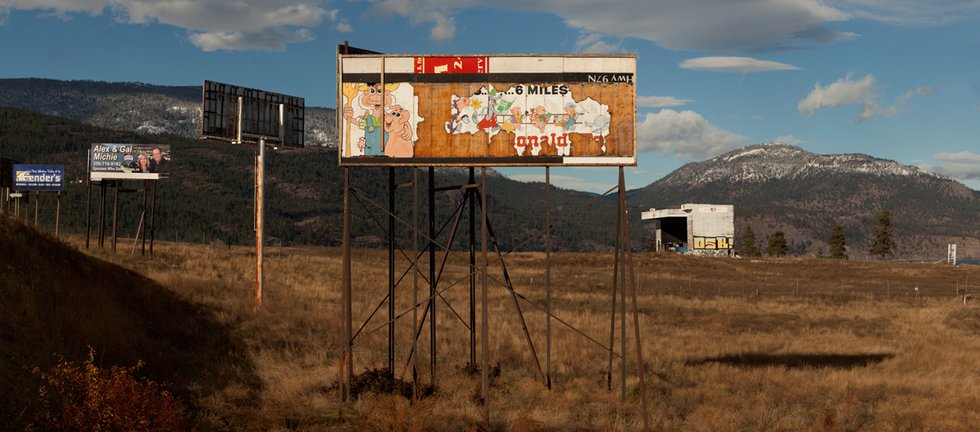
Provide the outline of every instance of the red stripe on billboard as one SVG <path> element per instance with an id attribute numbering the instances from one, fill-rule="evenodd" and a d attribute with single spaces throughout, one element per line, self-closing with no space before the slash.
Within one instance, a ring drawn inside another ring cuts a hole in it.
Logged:
<path id="1" fill-rule="evenodd" d="M 471 74 L 488 73 L 488 69 L 489 57 L 483 56 L 454 56 L 450 57 L 415 57 L 415 74 Z"/>

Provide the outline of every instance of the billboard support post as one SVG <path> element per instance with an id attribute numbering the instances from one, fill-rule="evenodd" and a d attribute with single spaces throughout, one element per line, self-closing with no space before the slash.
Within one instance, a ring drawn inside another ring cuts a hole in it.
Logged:
<path id="1" fill-rule="evenodd" d="M 481 212 L 481 246 L 482 250 L 481 273 L 481 369 L 481 395 L 483 406 L 484 422 L 489 425 L 489 350 L 488 331 L 489 325 L 488 302 L 488 263 L 487 198 L 488 192 L 486 188 L 487 184 L 486 167 L 481 167 L 481 182 L 480 186 Z"/>
<path id="2" fill-rule="evenodd" d="M 99 224 L 99 230 L 98 239 L 99 249 L 104 249 L 105 231 L 105 209 L 106 195 L 107 193 L 106 188 L 107 184 L 105 180 L 100 181 Z"/>
<path id="3" fill-rule="evenodd" d="M 620 382 L 621 396 L 622 401 L 626 401 L 627 391 L 626 387 L 627 379 L 627 320 L 626 311 L 627 301 L 626 297 L 627 293 L 627 283 L 626 276 L 627 270 L 626 253 L 631 247 L 627 231 L 626 204 L 625 193 L 626 191 L 622 173 L 622 168 L 620 168 L 620 179 L 618 185 L 618 203 L 619 211 L 617 216 L 621 221 L 622 233 L 621 248 L 619 252 L 621 256 L 619 271 L 620 283 L 619 282 L 620 294 L 620 332 L 621 354 L 622 354 Z"/>
<path id="4" fill-rule="evenodd" d="M 475 232 L 475 208 L 477 195 L 471 189 L 467 189 L 467 199 L 469 206 L 469 242 L 470 304 L 469 318 L 470 326 L 470 364 L 474 367 L 476 364 L 476 290 L 476 254 L 475 245 L 476 241 Z M 476 184 L 474 173 L 474 167 L 468 167 L 468 183 L 471 187 Z"/>
<path id="5" fill-rule="evenodd" d="M 143 187 L 143 197 L 141 219 L 140 239 L 142 240 L 141 245 L 141 256 L 145 256 L 146 250 L 146 231 L 144 223 L 146 220 L 147 201 L 148 189 L 148 181 L 144 180 Z"/>
<path id="6" fill-rule="evenodd" d="M 256 214 L 255 218 L 256 224 L 256 265 L 255 300 L 254 306 L 257 308 L 262 306 L 262 300 L 264 280 L 263 266 L 264 262 L 264 203 L 264 158 L 265 138 L 259 138 L 259 154 L 257 159 L 256 172 Z"/>
<path id="7" fill-rule="evenodd" d="M 58 191 L 57 194 L 56 219 L 55 217 L 55 238 L 59 238 L 60 215 L 61 203 L 61 199 L 62 195 L 61 191 Z"/>
<path id="8" fill-rule="evenodd" d="M 114 180 L 114 200 L 113 204 L 112 237 L 112 241 L 111 248 L 112 252 L 116 252 L 117 238 L 117 228 L 118 214 L 119 198 L 120 180 Z"/>
<path id="9" fill-rule="evenodd" d="M 90 178 L 87 182 L 87 190 L 86 213 L 86 241 L 85 246 L 88 250 L 90 246 L 91 226 L 91 214 L 92 182 Z"/>
<path id="10" fill-rule="evenodd" d="M 341 388 L 344 400 L 349 400 L 351 396 L 350 384 L 353 372 L 352 333 L 352 314 L 351 310 L 352 304 L 351 297 L 352 293 L 351 280 L 350 208 L 350 168 L 344 168 L 343 243 L 343 272 L 342 276 L 343 282 L 342 302 L 345 338 L 342 372 L 342 383 Z"/>
<path id="11" fill-rule="evenodd" d="M 394 379 L 395 343 L 395 267 L 395 195 L 397 186 L 395 180 L 395 167 L 389 167 L 388 202 L 388 340 L 388 373 Z"/>
<path id="12" fill-rule="evenodd" d="M 546 366 L 546 384 L 549 391 L 552 387 L 551 376 L 551 319 L 552 315 L 551 282 L 551 254 L 552 248 L 550 230 L 551 232 L 551 185 L 550 166 L 545 166 L 545 196 L 546 206 L 545 229 L 546 265 Z"/>
<path id="13" fill-rule="evenodd" d="M 637 372 L 639 381 L 643 430 L 649 431 L 648 407 L 645 380 L 645 367 L 643 361 L 643 354 L 640 336 L 640 328 L 637 296 L 638 284 L 636 271 L 633 259 L 627 205 L 626 207 L 624 168 L 619 166 L 619 183 L 621 206 L 622 210 L 621 217 L 623 221 L 626 250 L 624 268 L 628 266 L 629 284 L 631 295 L 631 301 L 636 349 Z M 627 362 L 625 348 L 623 354 L 623 363 Z M 624 277 L 624 290 L 623 294 L 625 299 L 625 286 L 627 281 Z M 625 317 L 625 306 L 622 313 Z M 625 333 L 623 339 L 625 340 Z"/>
<path id="14" fill-rule="evenodd" d="M 419 328 L 418 305 L 418 279 L 420 270 L 418 265 L 420 256 L 418 243 L 419 237 L 419 226 L 418 185 L 419 181 L 418 174 L 418 169 L 413 167 L 412 172 L 413 198 L 413 221 L 412 225 L 413 237 L 413 260 L 411 264 L 413 272 L 413 333 Z M 418 338 L 413 336 L 412 354 L 412 373 L 413 395 L 419 396 L 418 375 L 418 354 Z"/>
<path id="15" fill-rule="evenodd" d="M 35 191 L 34 196 L 35 194 L 35 203 L 34 224 L 34 228 L 38 227 L 39 221 L 39 192 Z"/>
<path id="16" fill-rule="evenodd" d="M 149 251 L 152 258 L 153 254 L 155 235 L 155 214 L 157 199 L 157 182 L 153 182 L 153 188 L 151 206 L 150 216 L 149 221 L 150 243 L 150 247 Z"/>
<path id="17" fill-rule="evenodd" d="M 436 297 L 435 240 L 436 233 L 435 226 L 435 182 L 434 167 L 428 167 L 428 216 L 429 260 L 429 286 L 430 340 L 430 379 L 432 383 L 436 383 Z"/>

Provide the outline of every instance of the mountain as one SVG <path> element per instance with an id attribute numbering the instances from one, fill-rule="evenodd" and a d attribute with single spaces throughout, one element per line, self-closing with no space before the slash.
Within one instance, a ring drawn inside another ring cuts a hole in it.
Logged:
<path id="1" fill-rule="evenodd" d="M 85 233 L 87 193 L 86 155 L 91 143 L 109 142 L 170 144 L 174 156 L 170 178 L 156 182 L 158 201 L 155 231 L 157 240 L 211 243 L 247 244 L 253 239 L 254 147 L 210 142 L 168 134 L 148 134 L 114 130 L 15 108 L 0 108 L 0 156 L 26 163 L 64 164 L 69 181 L 63 194 L 60 223 L 62 232 Z M 337 166 L 337 150 L 323 147 L 266 151 L 266 234 L 284 245 L 340 245 L 344 171 Z M 504 250 L 528 242 L 521 250 L 542 249 L 545 205 L 543 201 L 544 184 L 513 181 L 490 170 L 488 193 L 490 215 L 497 238 Z M 604 250 L 612 247 L 615 230 L 615 203 L 595 194 L 552 188 L 555 250 Z M 350 170 L 352 187 L 357 191 L 351 199 L 352 236 L 356 246 L 382 246 L 387 223 L 384 217 L 387 204 L 388 168 L 356 168 Z M 140 222 L 143 182 L 126 182 L 120 201 L 118 234 L 122 237 L 134 237 Z M 438 227 L 452 225 L 462 192 L 458 189 L 436 194 Z M 437 187 L 466 184 L 468 173 L 465 168 L 436 168 L 435 183 Z M 428 210 L 428 170 L 419 169 L 420 220 L 424 230 Z M 400 219 L 408 221 L 412 213 L 411 189 L 399 189 L 396 194 L 396 211 Z M 54 226 L 53 197 L 41 197 L 41 224 Z M 395 169 L 397 183 L 411 181 L 411 169 Z M 107 194 L 107 232 L 111 230 L 113 190 Z M 409 230 L 398 223 L 399 244 L 408 245 Z M 467 232 L 468 212 L 464 212 L 458 225 Z M 100 190 L 93 190 L 93 208 L 98 208 Z M 93 210 L 93 232 L 97 232 L 97 212 Z M 457 244 L 464 242 L 464 234 L 456 235 Z"/>
<path id="2" fill-rule="evenodd" d="M 111 83 L 92 81 L 62 81 L 46 79 L 25 78 L 21 79 L 0 79 L 0 106 L 13 107 L 74 120 L 103 128 L 142 134 L 171 134 L 188 138 L 198 138 L 200 134 L 202 86 L 163 86 L 132 82 L 126 83 Z M 336 147 L 335 110 L 328 108 L 306 107 L 305 113 L 306 129 L 306 145 L 312 147 Z"/>
<path id="3" fill-rule="evenodd" d="M 946 177 L 924 171 L 918 168 L 862 154 L 816 154 L 794 146 L 769 143 L 745 147 L 703 162 L 689 163 L 656 182 L 629 194 L 630 203 L 646 208 L 670 208 L 685 203 L 707 203 L 734 204 L 736 212 L 736 231 L 739 235 L 747 223 L 763 241 L 769 233 L 779 230 L 785 231 L 794 254 L 815 254 L 827 250 L 826 240 L 833 224 L 838 223 L 844 227 L 851 257 L 864 255 L 871 226 L 878 213 L 883 210 L 890 211 L 898 248 L 897 256 L 923 258 L 945 256 L 946 243 L 959 243 L 960 253 L 980 250 L 980 193 Z"/>
<path id="4" fill-rule="evenodd" d="M 653 236 L 652 225 L 637 220 L 641 209 L 675 207 L 692 201 L 735 205 L 737 234 L 750 224 L 761 240 L 776 229 L 785 231 L 793 254 L 812 255 L 827 249 L 826 240 L 834 222 L 844 226 L 851 257 L 863 256 L 872 223 L 879 210 L 891 210 L 901 257 L 934 258 L 944 256 L 946 243 L 958 243 L 961 256 L 980 256 L 980 193 L 950 179 L 890 161 L 859 154 L 818 155 L 793 146 L 766 144 L 747 147 L 706 161 L 688 164 L 655 183 L 629 193 L 634 244 L 643 247 Z M 160 183 L 161 221 L 157 238 L 245 243 L 251 239 L 252 158 L 255 148 L 198 141 L 201 87 L 34 79 L 0 79 L 0 106 L 27 109 L 0 109 L 0 155 L 27 163 L 65 163 L 71 176 L 80 179 L 85 176 L 85 152 L 93 142 L 152 142 L 172 145 L 180 175 Z M 267 224 L 270 234 L 288 244 L 337 244 L 339 240 L 343 171 L 337 167 L 335 115 L 333 108 L 307 108 L 306 149 L 274 152 L 267 157 Z M 614 200 L 555 188 L 553 209 L 556 226 L 556 248 L 564 250 L 597 250 L 611 247 L 614 237 Z M 490 187 L 491 212 L 502 244 L 509 247 L 531 238 L 530 248 L 541 248 L 543 184 L 518 182 L 494 175 Z M 386 203 L 387 170 L 380 168 L 351 169 L 354 184 L 373 202 Z M 356 239 L 362 245 L 380 245 L 381 236 L 369 212 L 359 211 L 354 218 Z M 85 190 L 79 184 L 69 186 L 66 209 L 83 215 Z M 466 183 L 466 169 L 438 168 L 437 185 Z M 447 218 L 455 207 L 459 193 L 446 193 L 438 198 Z M 401 191 L 396 201 L 400 215 L 411 215 L 411 204 Z M 133 233 L 139 213 L 123 221 L 119 232 Z M 68 218 L 66 227 L 77 232 L 84 227 L 84 219 Z M 411 177 L 409 169 L 396 170 L 399 183 Z M 422 215 L 427 212 L 425 189 L 420 192 Z M 428 184 L 423 169 L 420 184 Z M 134 212 L 127 200 L 123 208 Z"/>

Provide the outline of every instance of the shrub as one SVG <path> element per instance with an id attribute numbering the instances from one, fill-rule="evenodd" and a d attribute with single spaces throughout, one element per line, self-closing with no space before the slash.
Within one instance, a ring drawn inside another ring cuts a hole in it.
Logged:
<path id="1" fill-rule="evenodd" d="M 367 393 L 400 395 L 407 399 L 413 399 L 412 384 L 410 382 L 396 378 L 391 374 L 387 368 L 380 368 L 376 369 L 370 369 L 361 374 L 355 374 L 351 380 L 351 393 L 352 397 L 357 398 L 361 395 Z M 419 389 L 419 398 L 429 397 L 435 393 L 435 388 L 431 385 L 422 385 Z"/>
<path id="2" fill-rule="evenodd" d="M 28 429 L 42 431 L 175 431 L 187 430 L 183 425 L 183 409 L 180 403 L 161 385 L 147 378 L 135 379 L 134 374 L 142 365 L 142 361 L 129 368 L 114 366 L 107 370 L 94 365 L 94 350 L 90 348 L 88 358 L 80 365 L 63 359 L 45 373 L 36 368 L 34 372 L 41 376 L 42 384 L 39 390 L 38 408 Z"/>

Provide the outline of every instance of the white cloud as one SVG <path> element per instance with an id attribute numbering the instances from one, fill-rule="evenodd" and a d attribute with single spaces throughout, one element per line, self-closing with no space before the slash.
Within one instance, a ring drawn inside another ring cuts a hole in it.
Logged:
<path id="1" fill-rule="evenodd" d="M 320 25 L 325 19 L 336 23 L 339 19 L 337 9 L 324 9 L 322 0 L 267 0 L 259 2 L 246 2 L 237 0 L 1 0 L 6 3 L 8 8 L 23 10 L 39 10 L 66 18 L 75 13 L 101 14 L 108 9 L 119 22 L 134 24 L 158 23 L 175 26 L 189 31 L 189 39 L 197 46 L 207 51 L 222 50 L 247 50 L 251 49 L 282 50 L 287 44 L 307 41 L 315 39 L 311 29 Z M 337 27 L 340 32 L 351 27 L 341 20 Z"/>
<path id="2" fill-rule="evenodd" d="M 645 107 L 662 108 L 686 105 L 694 101 L 690 99 L 683 99 L 672 96 L 637 96 L 636 102 L 638 107 Z"/>
<path id="3" fill-rule="evenodd" d="M 806 142 L 792 135 L 785 135 L 781 136 L 777 136 L 770 141 L 777 143 L 796 146 L 797 146 Z"/>
<path id="4" fill-rule="evenodd" d="M 653 151 L 685 158 L 702 158 L 714 156 L 731 150 L 745 144 L 748 138 L 714 125 L 698 113 L 690 110 L 678 111 L 664 109 L 657 113 L 648 113 L 637 125 L 637 145 L 639 151 Z"/>
<path id="5" fill-rule="evenodd" d="M 875 79 L 873 75 L 869 74 L 858 80 L 854 80 L 850 74 L 827 86 L 821 86 L 818 82 L 812 91 L 802 100 L 798 104 L 798 109 L 804 116 L 812 116 L 818 109 L 833 108 L 850 105 L 861 105 L 858 121 L 864 121 L 876 116 L 893 116 L 906 111 L 908 102 L 914 96 L 931 94 L 936 91 L 936 87 L 923 86 L 908 91 L 896 100 L 894 104 L 884 107 L 880 107 L 875 87 Z"/>
<path id="6" fill-rule="evenodd" d="M 233 51 L 239 51 L 257 49 L 281 51 L 285 49 L 287 44 L 292 43 L 309 41 L 314 39 L 313 34 L 304 28 L 294 32 L 279 28 L 275 28 L 259 32 L 213 32 L 192 34 L 188 37 L 194 45 L 207 52 L 222 50 Z"/>
<path id="7" fill-rule="evenodd" d="M 976 17 L 980 8 L 980 2 L 973 0 L 838 0 L 841 9 L 847 11 L 856 17 L 874 20 L 897 25 L 917 26 L 940 25 L 961 21 Z"/>
<path id="8" fill-rule="evenodd" d="M 434 24 L 430 32 L 430 36 L 433 40 L 442 42 L 443 41 L 448 41 L 454 37 L 456 28 L 454 17 L 435 14 L 431 17 Z"/>
<path id="9" fill-rule="evenodd" d="M 622 45 L 606 42 L 601 34 L 595 33 L 582 33 L 576 42 L 574 50 L 579 53 L 596 54 L 604 54 L 617 53 L 622 51 Z"/>
<path id="10" fill-rule="evenodd" d="M 980 154 L 969 151 L 963 151 L 959 152 L 941 152 L 933 155 L 933 159 L 944 163 L 937 165 L 926 163 L 919 163 L 917 166 L 921 169 L 943 175 L 960 181 L 974 189 L 980 190 Z"/>
<path id="11" fill-rule="evenodd" d="M 933 158 L 940 161 L 958 163 L 971 163 L 980 165 L 980 154 L 975 153 L 968 151 L 962 151 L 953 153 L 944 152 L 936 153 Z"/>
<path id="12" fill-rule="evenodd" d="M 926 165 L 921 168 L 956 179 L 965 181 L 968 180 L 980 180 L 980 164 L 949 163 L 946 164 L 935 166 Z"/>
<path id="13" fill-rule="evenodd" d="M 874 89 L 874 77 L 870 74 L 859 80 L 853 80 L 850 73 L 846 76 L 827 86 L 821 86 L 818 82 L 808 96 L 798 103 L 798 109 L 803 115 L 810 116 L 818 110 L 826 108 L 834 108 L 842 106 L 860 104 L 862 108 L 861 119 L 868 119 L 876 109 L 876 105 Z"/>
<path id="14" fill-rule="evenodd" d="M 562 18 L 566 24 L 587 34 L 595 33 L 622 38 L 636 38 L 655 42 L 666 48 L 676 50 L 753 50 L 808 46 L 831 43 L 852 38 L 853 34 L 837 31 L 828 24 L 850 19 L 850 15 L 822 0 L 690 0 L 686 1 L 666 0 L 620 0 L 612 4 L 598 3 L 594 0 L 496 0 L 492 6 L 502 9 L 555 14 Z M 487 8 L 488 2 L 473 0 L 383 0 L 375 5 L 375 10 L 408 18 L 414 24 L 438 25 L 440 19 L 447 19 L 464 8 Z"/>
<path id="15" fill-rule="evenodd" d="M 430 30 L 430 38 L 436 41 L 443 42 L 455 37 L 455 26 L 454 15 L 457 11 L 479 3 L 471 0 L 460 0 L 452 2 L 445 2 L 437 0 L 381 0 L 374 5 L 373 12 L 404 17 L 408 19 L 411 24 L 416 25 L 426 24 L 433 26 Z"/>
<path id="16" fill-rule="evenodd" d="M 678 65 L 683 69 L 712 71 L 715 72 L 733 72 L 746 73 L 776 71 L 793 70 L 799 70 L 798 67 L 791 65 L 774 61 L 760 60 L 748 57 L 722 56 L 712 56 L 687 59 Z"/>

